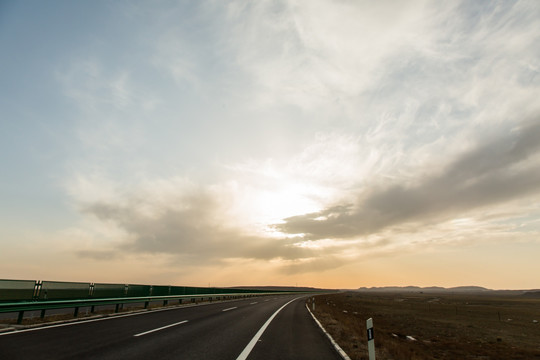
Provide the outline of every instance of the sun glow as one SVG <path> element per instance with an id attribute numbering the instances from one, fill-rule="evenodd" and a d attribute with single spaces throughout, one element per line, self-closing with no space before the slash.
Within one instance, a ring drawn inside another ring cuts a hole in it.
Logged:
<path id="1" fill-rule="evenodd" d="M 293 161 L 277 164 L 273 161 L 269 160 L 262 163 L 247 163 L 237 164 L 227 167 L 234 171 L 236 180 L 227 187 L 234 192 L 233 201 L 235 222 L 241 221 L 241 226 L 265 236 L 278 237 L 299 237 L 298 233 L 293 236 L 276 231 L 271 225 L 281 223 L 289 217 L 312 213 L 319 211 L 327 206 L 329 201 L 335 197 L 336 189 L 328 186 L 317 176 L 310 176 L 309 172 L 302 171 L 303 165 Z"/>
<path id="2" fill-rule="evenodd" d="M 287 184 L 276 190 L 262 190 L 255 200 L 255 204 L 262 218 L 270 222 L 276 222 L 288 217 L 296 215 L 314 212 L 320 209 L 321 204 L 317 200 L 322 195 L 321 190 L 314 187 L 301 184 Z"/>

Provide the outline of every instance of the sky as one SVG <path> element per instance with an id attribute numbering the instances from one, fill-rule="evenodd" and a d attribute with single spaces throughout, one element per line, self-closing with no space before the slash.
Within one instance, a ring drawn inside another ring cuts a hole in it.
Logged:
<path id="1" fill-rule="evenodd" d="M 210 286 L 273 285 L 354 288 L 365 286 L 445 286 L 477 285 L 495 289 L 540 289 L 540 3 L 536 1 L 331 1 L 327 0 L 195 1 L 1 1 L 0 9 L 0 279 L 19 279 Z"/>

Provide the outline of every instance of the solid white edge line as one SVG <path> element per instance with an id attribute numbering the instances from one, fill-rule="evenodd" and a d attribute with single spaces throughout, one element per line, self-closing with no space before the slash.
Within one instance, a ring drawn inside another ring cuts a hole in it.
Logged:
<path id="1" fill-rule="evenodd" d="M 144 335 L 158 331 L 171 327 L 182 324 L 188 322 L 188 320 L 183 320 L 185 321 L 182 321 L 168 325 L 158 328 L 154 329 L 141 333 L 133 335 L 135 337 L 143 336 Z"/>
<path id="2" fill-rule="evenodd" d="M 222 310 L 222 312 L 231 311 L 229 310 L 237 309 L 237 307 L 233 307 L 229 308 Z"/>
<path id="3" fill-rule="evenodd" d="M 107 320 L 126 317 L 144 314 L 148 314 L 154 311 L 150 311 L 148 312 L 140 312 L 128 314 L 112 316 L 107 317 L 103 317 L 95 319 L 84 320 L 65 323 L 45 326 L 27 329 L 17 330 L 12 331 L 8 332 L 0 333 L 0 336 L 7 335 L 16 334 L 33 331 L 43 330 L 52 328 L 68 326 L 75 325 L 92 322 Z"/>
<path id="4" fill-rule="evenodd" d="M 345 352 L 335 341 L 332 337 L 325 329 L 322 325 L 314 315 L 309 308 L 309 307 L 306 303 L 306 307 L 308 311 L 313 318 L 314 320 L 321 329 L 323 332 L 329 339 L 332 344 L 335 348 L 336 350 L 344 360 L 351 360 L 350 358 Z"/>
<path id="5" fill-rule="evenodd" d="M 276 311 L 263 325 L 255 335 L 237 358 L 236 360 L 246 360 L 255 345 L 273 319 L 282 309 L 292 302 L 300 298 L 301 297 L 296 297 L 298 298 L 293 299 L 285 304 Z"/>

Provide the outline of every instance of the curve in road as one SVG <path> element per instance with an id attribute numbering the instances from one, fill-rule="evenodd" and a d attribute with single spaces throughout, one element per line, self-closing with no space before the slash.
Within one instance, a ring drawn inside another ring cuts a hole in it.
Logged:
<path id="1" fill-rule="evenodd" d="M 238 359 L 307 359 L 336 360 L 341 358 L 315 323 L 304 306 L 303 299 L 289 296 L 248 299 L 188 307 L 168 308 L 161 311 L 150 311 L 24 330 L 0 334 L 0 359 L 147 359 L 151 358 L 172 359 L 203 359 L 207 360 Z"/>

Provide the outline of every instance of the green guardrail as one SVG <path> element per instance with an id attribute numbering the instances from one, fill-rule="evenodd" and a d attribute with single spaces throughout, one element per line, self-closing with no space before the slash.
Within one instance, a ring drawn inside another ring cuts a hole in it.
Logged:
<path id="1" fill-rule="evenodd" d="M 144 303 L 144 308 L 148 307 L 150 302 L 163 301 L 164 307 L 170 300 L 178 300 L 180 304 L 185 298 L 198 299 L 208 298 L 209 300 L 242 296 L 247 297 L 262 295 L 275 295 L 297 293 L 309 293 L 305 291 L 260 290 L 250 289 L 222 288 L 189 287 L 161 285 L 118 284 L 63 282 L 51 281 L 15 280 L 0 280 L 0 313 L 18 313 L 17 323 L 22 323 L 24 312 L 41 310 L 41 318 L 45 317 L 46 311 L 51 309 L 74 308 L 74 317 L 78 316 L 79 307 L 90 307 L 93 314 L 96 306 L 109 305 L 116 305 L 115 312 L 119 311 L 120 307 L 127 303 Z"/>
<path id="2" fill-rule="evenodd" d="M 0 303 L 8 301 L 33 301 L 37 300 L 41 301 L 75 299 L 107 298 L 118 297 L 149 296 L 183 295 L 239 293 L 275 292 L 280 291 L 227 288 L 193 287 L 158 285 L 120 284 L 67 282 L 53 281 L 15 280 L 6 280 L 0 279 Z"/>
<path id="3" fill-rule="evenodd" d="M 64 299 L 83 298 L 87 298 L 90 296 L 90 292 L 91 284 L 89 283 L 63 282 L 49 281 L 42 281 L 40 289 L 38 283 L 38 296 L 39 300 L 57 300 Z"/>
<path id="4" fill-rule="evenodd" d="M 107 298 L 122 297 L 127 295 L 126 286 L 128 285 L 115 284 L 111 284 L 95 283 L 91 292 L 92 297 L 99 298 Z"/>
<path id="5" fill-rule="evenodd" d="M 35 288 L 36 286 L 36 281 L 26 280 L 0 280 L 0 302 L 3 301 L 31 300 L 34 299 Z"/>

